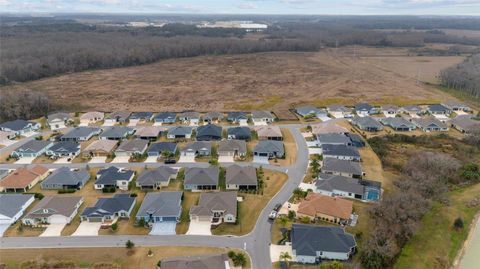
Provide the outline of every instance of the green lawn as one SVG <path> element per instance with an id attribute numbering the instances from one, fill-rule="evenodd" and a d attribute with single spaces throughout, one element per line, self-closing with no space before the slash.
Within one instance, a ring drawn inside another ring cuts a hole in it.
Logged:
<path id="1" fill-rule="evenodd" d="M 480 211 L 480 206 L 472 207 L 468 207 L 467 203 L 476 197 L 480 199 L 480 183 L 460 190 L 453 191 L 448 194 L 451 202 L 450 207 L 437 202 L 434 203 L 431 210 L 424 216 L 420 227 L 415 235 L 404 247 L 394 267 L 399 269 L 406 268 L 449 268 L 454 260 L 469 232 L 468 228 L 472 221 L 476 213 Z M 453 222 L 457 217 L 461 217 L 464 221 L 465 227 L 458 231 L 453 228 Z"/>

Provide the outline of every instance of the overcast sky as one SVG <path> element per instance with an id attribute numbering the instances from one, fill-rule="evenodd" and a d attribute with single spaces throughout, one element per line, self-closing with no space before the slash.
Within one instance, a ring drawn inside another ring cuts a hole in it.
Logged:
<path id="1" fill-rule="evenodd" d="M 384 14 L 407 15 L 480 15 L 480 0 L 175 0 L 53 0 L 0 0 L 0 11 L 5 12 L 97 12 L 102 13 L 106 12 L 119 13 L 176 13 L 241 14 L 350 14 L 367 15 Z"/>

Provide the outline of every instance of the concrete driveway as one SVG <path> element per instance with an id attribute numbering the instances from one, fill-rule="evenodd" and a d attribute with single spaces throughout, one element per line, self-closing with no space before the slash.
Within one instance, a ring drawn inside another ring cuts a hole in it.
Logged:
<path id="1" fill-rule="evenodd" d="M 77 229 L 71 236 L 94 236 L 98 235 L 98 232 L 101 227 L 101 223 L 99 222 L 91 222 L 83 221 L 83 223 L 82 221 Z"/>
<path id="2" fill-rule="evenodd" d="M 127 126 L 132 127 L 137 125 L 139 121 L 140 120 L 130 120 Z"/>
<path id="3" fill-rule="evenodd" d="M 156 163 L 157 161 L 158 156 L 150 156 L 143 162 L 148 163 Z"/>
<path id="4" fill-rule="evenodd" d="M 289 253 L 292 258 L 293 256 L 292 249 L 291 245 L 276 245 L 272 244 L 271 246 L 270 244 L 270 252 L 271 262 L 275 262 L 279 261 L 280 254 L 283 252 L 285 252 Z"/>
<path id="5" fill-rule="evenodd" d="M 105 163 L 107 158 L 108 157 L 98 156 L 96 157 L 92 157 L 92 159 L 88 162 L 91 163 Z"/>
<path id="6" fill-rule="evenodd" d="M 25 158 L 21 158 L 15 162 L 13 163 L 18 164 L 30 164 L 34 161 L 35 157 L 23 157 Z"/>
<path id="7" fill-rule="evenodd" d="M 111 162 L 112 163 L 128 163 L 130 158 L 129 156 L 118 156 L 114 158 Z"/>
<path id="8" fill-rule="evenodd" d="M 265 164 L 269 164 L 269 160 L 268 157 L 256 156 L 255 155 L 252 162 L 255 163 Z"/>
<path id="9" fill-rule="evenodd" d="M 218 161 L 218 162 L 223 163 L 233 163 L 234 161 L 234 157 L 232 156 L 219 156 Z"/>
<path id="10" fill-rule="evenodd" d="M 43 233 L 38 236 L 42 237 L 57 236 L 60 236 L 62 231 L 66 224 L 49 224 L 47 227 L 47 228 Z"/>
<path id="11" fill-rule="evenodd" d="M 3 139 L 5 140 L 0 141 L 0 145 L 9 146 L 14 144 L 19 141 L 17 140 Z"/>
<path id="12" fill-rule="evenodd" d="M 181 155 L 179 159 L 178 163 L 195 163 L 195 156 L 187 156 Z"/>
<path id="13" fill-rule="evenodd" d="M 174 221 L 162 221 L 164 222 L 160 222 L 154 223 L 150 232 L 149 235 L 175 235 L 176 233 L 176 222 Z"/>
<path id="14" fill-rule="evenodd" d="M 10 224 L 0 224 L 0 237 L 3 237 L 4 232 L 9 228 Z"/>
<path id="15" fill-rule="evenodd" d="M 211 223 L 208 221 L 199 221 L 195 220 L 190 222 L 189 228 L 186 234 L 189 235 L 212 235 L 211 232 Z"/>

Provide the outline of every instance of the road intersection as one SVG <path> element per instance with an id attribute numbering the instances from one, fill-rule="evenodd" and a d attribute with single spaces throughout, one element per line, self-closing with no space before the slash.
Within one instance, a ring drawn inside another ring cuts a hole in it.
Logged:
<path id="1" fill-rule="evenodd" d="M 243 249 L 249 254 L 252 262 L 252 268 L 272 268 L 270 256 L 271 231 L 272 226 L 268 219 L 268 214 L 277 203 L 285 203 L 289 198 L 296 187 L 303 181 L 308 165 L 308 148 L 304 138 L 298 129 L 302 126 L 293 124 L 280 126 L 289 130 L 294 137 L 297 147 L 297 158 L 295 163 L 288 166 L 266 165 L 262 164 L 262 168 L 283 172 L 288 175 L 288 180 L 280 190 L 269 202 L 261 212 L 254 228 L 250 233 L 242 236 L 214 236 L 192 235 L 150 235 L 146 236 L 134 235 L 92 236 L 73 237 L 69 236 L 47 237 L 6 237 L 0 238 L 0 248 L 60 248 L 103 247 L 124 247 L 127 240 L 131 240 L 138 246 L 184 246 L 207 247 L 223 247 Z M 126 167 L 151 167 L 166 166 L 161 163 L 124 163 L 119 165 Z M 68 164 L 69 167 L 104 167 L 110 164 L 100 163 L 79 163 L 75 164 Z M 178 163 L 170 166 L 177 167 L 197 167 L 208 166 L 208 163 Z M 14 169 L 25 165 L 9 164 L 1 164 L 0 168 Z M 44 164 L 48 168 L 58 168 L 65 165 L 59 164 Z M 240 165 L 253 165 L 259 168 L 260 164 L 246 164 L 240 163 Z"/>

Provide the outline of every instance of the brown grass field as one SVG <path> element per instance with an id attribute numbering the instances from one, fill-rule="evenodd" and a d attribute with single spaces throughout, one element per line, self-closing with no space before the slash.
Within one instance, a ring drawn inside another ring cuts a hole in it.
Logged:
<path id="1" fill-rule="evenodd" d="M 67 107 L 108 111 L 123 109 L 134 111 L 157 111 L 194 109 L 199 111 L 269 109 L 275 111 L 281 118 L 294 104 L 308 103 L 322 105 L 340 102 L 348 104 L 360 101 L 401 104 L 434 102 L 452 98 L 447 94 L 416 81 L 417 70 L 420 70 L 419 79 L 429 82 L 435 81 L 435 77 L 441 69 L 461 61 L 464 57 L 411 57 L 407 48 L 371 48 L 358 46 L 336 49 L 325 49 L 316 53 L 286 52 L 220 56 L 204 56 L 191 58 L 167 60 L 142 66 L 104 70 L 89 71 L 64 75 L 16 85 L 3 87 L 4 90 L 27 88 L 44 92 Z"/>

